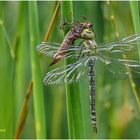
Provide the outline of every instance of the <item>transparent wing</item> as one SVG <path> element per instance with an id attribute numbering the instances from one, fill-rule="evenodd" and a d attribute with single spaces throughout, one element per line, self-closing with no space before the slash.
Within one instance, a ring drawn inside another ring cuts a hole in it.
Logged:
<path id="1" fill-rule="evenodd" d="M 51 71 L 46 74 L 44 79 L 43 82 L 46 86 L 46 84 L 49 85 L 62 85 L 68 83 L 68 84 L 72 84 L 74 82 L 78 82 L 82 77 L 87 76 L 87 69 L 86 69 L 90 58 L 86 57 L 83 57 L 83 58 L 79 60 L 74 63 L 66 65 L 67 66 L 57 68 Z"/>
<path id="2" fill-rule="evenodd" d="M 42 54 L 49 56 L 53 56 L 56 51 L 57 51 L 61 44 L 57 43 L 51 43 L 49 42 L 45 43 L 47 42 L 43 42 L 36 47 L 36 48 L 39 53 Z"/>
<path id="3" fill-rule="evenodd" d="M 126 37 L 114 42 L 108 43 L 99 44 L 98 46 L 98 50 L 104 50 L 105 49 L 106 50 L 107 49 L 111 51 L 115 50 L 113 49 L 120 51 L 120 49 L 121 47 L 121 50 L 125 50 L 126 51 L 130 49 L 134 48 L 133 45 L 140 44 L 140 34 L 136 34 Z M 127 47 L 124 47 L 125 46 Z"/>
<path id="4" fill-rule="evenodd" d="M 61 45 L 62 44 L 57 43 L 43 42 L 40 44 L 39 44 L 36 48 L 39 53 L 42 54 L 52 57 L 57 51 Z M 68 52 L 64 55 L 63 59 L 74 58 L 80 57 L 79 56 L 79 55 L 82 50 L 79 46 L 69 46 L 71 47 L 67 50 L 62 50 L 64 53 L 65 51 Z"/>
<path id="5" fill-rule="evenodd" d="M 102 44 L 98 46 L 97 51 L 97 55 L 98 61 L 100 61 L 105 65 L 107 70 L 112 74 L 112 76 L 116 78 L 116 79 L 120 79 L 128 77 L 129 72 L 135 73 L 134 76 L 136 77 L 140 77 L 140 66 L 139 57 L 137 49 L 137 46 L 140 45 L 140 35 L 138 34 L 134 34 L 134 35 L 127 37 L 116 42 L 114 42 L 106 44 Z"/>

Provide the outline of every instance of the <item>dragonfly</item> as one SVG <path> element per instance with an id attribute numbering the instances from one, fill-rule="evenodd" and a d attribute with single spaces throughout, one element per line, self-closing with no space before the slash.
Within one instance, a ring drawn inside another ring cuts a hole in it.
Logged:
<path id="1" fill-rule="evenodd" d="M 50 65 L 50 66 L 56 63 L 61 59 L 62 59 L 65 54 L 66 54 L 69 49 L 71 44 L 77 39 L 81 38 L 84 39 L 91 39 L 95 37 L 95 34 L 92 28 L 92 24 L 91 23 L 86 21 L 81 23 L 77 21 L 74 22 L 74 27 L 73 25 L 72 27 L 70 22 L 69 24 L 66 20 L 65 23 L 68 26 L 66 27 L 70 26 L 71 26 L 71 27 L 70 31 L 67 33 L 61 45 L 60 44 L 60 48 L 57 51 L 53 56 L 53 60 L 51 64 Z"/>
<path id="2" fill-rule="evenodd" d="M 95 91 L 94 68 L 98 63 L 104 65 L 105 69 L 109 72 L 111 77 L 112 76 L 116 79 L 119 79 L 128 78 L 130 73 L 133 73 L 135 77 L 140 76 L 140 65 L 137 47 L 140 43 L 140 34 L 134 34 L 118 40 L 116 41 L 111 42 L 107 43 L 97 44 L 95 40 L 95 34 L 93 30 L 91 30 L 92 26 L 90 26 L 82 29 L 78 39 L 79 39 L 81 36 L 82 40 L 78 45 L 70 45 L 62 48 L 63 45 L 67 38 L 63 40 L 62 44 L 49 42 L 43 42 L 37 46 L 37 51 L 41 54 L 52 57 L 53 59 L 51 65 L 55 62 L 60 61 L 58 60 L 63 60 L 70 63 L 54 69 L 48 72 L 45 76 L 43 80 L 44 85 L 55 85 L 72 84 L 78 82 L 84 77 L 86 77 L 88 72 L 89 77 L 90 97 L 90 101 L 91 121 L 92 125 L 96 132 L 97 132 L 96 116 L 96 107 L 95 103 L 96 99 Z M 89 31 L 92 31 L 92 35 L 88 37 L 88 35 Z M 87 28 L 91 28 L 88 31 Z M 55 57 L 61 55 L 57 58 Z M 86 37 L 84 36 L 87 35 Z"/>

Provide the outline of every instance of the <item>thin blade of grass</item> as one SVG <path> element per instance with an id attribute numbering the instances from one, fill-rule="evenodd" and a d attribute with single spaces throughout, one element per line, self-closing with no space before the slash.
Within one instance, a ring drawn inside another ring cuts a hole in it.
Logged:
<path id="1" fill-rule="evenodd" d="M 34 104 L 35 120 L 36 136 L 38 139 L 42 138 L 46 138 L 46 129 L 45 114 L 44 105 L 43 90 L 41 78 L 41 73 L 40 69 L 39 60 L 37 55 L 36 48 L 35 48 L 39 40 L 39 32 L 38 17 L 37 6 L 37 2 L 28 2 L 29 14 L 29 20 L 30 38 L 31 52 L 32 76 L 34 86 L 33 89 L 33 96 Z"/>
<path id="2" fill-rule="evenodd" d="M 81 96 L 80 92 L 79 85 L 75 83 L 76 84 L 70 85 L 66 84 L 66 96 L 67 110 L 68 124 L 69 138 L 84 138 L 83 120 L 82 111 L 82 103 Z M 66 18 L 68 21 L 72 22 L 73 18 L 73 5 L 72 1 L 62 1 L 61 4 L 61 12 L 62 19 Z M 68 30 L 64 30 L 64 34 L 67 35 L 65 34 L 69 31 Z M 66 62 L 67 65 L 70 62 Z"/>
<path id="3" fill-rule="evenodd" d="M 139 8 L 139 4 L 138 1 L 132 1 L 128 2 L 130 3 L 131 12 L 133 20 L 135 32 L 138 33 L 140 33 L 140 25 L 139 27 L 140 23 Z"/>
<path id="4" fill-rule="evenodd" d="M 19 119 L 17 125 L 16 130 L 15 139 L 19 139 L 23 130 L 23 128 L 25 124 L 27 113 L 29 101 L 29 98 L 31 94 L 33 84 L 32 80 L 29 84 L 29 85 L 26 92 L 25 97 L 23 104 L 22 109 L 20 113 Z"/>
<path id="5" fill-rule="evenodd" d="M 29 83 L 31 77 L 30 74 L 30 61 L 29 42 L 27 34 L 28 34 L 28 28 L 27 30 L 28 23 L 26 22 L 28 19 L 27 7 L 28 8 L 27 2 L 20 2 L 19 5 L 19 10 L 17 18 L 18 18 L 16 28 L 17 29 L 15 34 L 14 42 L 15 61 L 15 69 L 14 86 L 14 99 L 15 103 L 14 107 L 15 111 L 15 121 L 16 127 L 19 119 L 19 115 L 22 109 L 23 102 L 25 97 L 25 93 Z M 23 133 L 23 137 L 26 133 L 28 136 L 27 131 L 25 131 Z M 33 119 L 32 121 L 30 121 L 29 125 L 33 123 Z M 28 130 L 28 127 L 27 129 L 25 125 L 25 129 Z"/>
<path id="6" fill-rule="evenodd" d="M 50 35 L 51 30 L 57 15 L 60 5 L 60 1 L 58 1 L 57 5 L 52 18 L 47 32 L 45 36 L 44 41 L 48 41 L 48 39 Z"/>
<path id="7" fill-rule="evenodd" d="M 0 49 L 1 54 L 0 55 L 0 138 L 3 139 L 12 138 L 13 136 L 14 126 L 14 122 L 12 121 L 10 121 L 14 119 L 13 105 L 14 105 L 13 94 L 13 77 L 14 63 L 11 56 L 10 51 L 10 47 L 8 44 L 7 40 L 7 36 L 5 36 L 5 33 L 3 29 L 5 27 L 4 24 L 3 16 L 5 7 L 4 3 L 0 3 L 0 11 L 1 9 L 0 16 L 0 40 L 1 44 Z"/>
<path id="8" fill-rule="evenodd" d="M 139 5 L 138 1 L 130 1 L 129 4 L 130 2 L 130 6 L 133 20 L 134 28 L 136 33 L 140 33 L 140 18 L 139 11 L 139 7 L 138 3 Z M 140 112 L 140 99 L 136 90 L 136 87 L 134 82 L 133 81 L 132 79 L 130 82 L 133 84 L 131 84 L 133 89 L 135 98 L 138 105 L 139 110 Z M 140 46 L 136 46 L 138 47 L 139 57 L 140 59 Z"/>

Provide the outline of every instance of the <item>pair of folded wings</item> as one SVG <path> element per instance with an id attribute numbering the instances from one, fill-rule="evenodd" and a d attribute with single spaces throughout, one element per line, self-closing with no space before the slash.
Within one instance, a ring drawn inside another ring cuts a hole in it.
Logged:
<path id="1" fill-rule="evenodd" d="M 140 34 L 135 34 L 127 37 L 114 42 L 101 44 L 97 45 L 96 56 L 83 56 L 84 49 L 78 46 L 70 46 L 70 48 L 63 58 L 63 60 L 71 60 L 72 62 L 67 65 L 57 68 L 51 71 L 46 74 L 44 80 L 43 79 L 44 84 L 53 85 L 61 85 L 66 83 L 70 84 L 74 82 L 78 82 L 79 80 L 85 76 L 87 76 L 87 68 L 89 60 L 91 60 L 95 61 L 95 65 L 99 64 L 97 63 L 103 64 L 105 68 L 111 75 L 108 75 L 112 78 L 113 77 L 116 79 L 120 79 L 127 78 L 131 72 L 134 73 L 135 78 L 140 77 L 140 65 L 138 52 L 137 48 L 140 47 Z M 50 43 L 42 42 L 41 44 L 37 46 L 37 51 L 42 54 L 52 57 L 56 52 L 60 46 L 60 44 L 56 43 Z"/>

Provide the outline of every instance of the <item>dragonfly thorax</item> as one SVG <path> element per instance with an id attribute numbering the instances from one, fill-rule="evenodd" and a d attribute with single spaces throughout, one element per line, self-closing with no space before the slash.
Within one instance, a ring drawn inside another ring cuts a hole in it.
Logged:
<path id="1" fill-rule="evenodd" d="M 96 47 L 97 45 L 95 41 L 93 40 L 85 40 L 82 44 L 83 50 L 84 48 L 83 53 L 86 54 L 88 56 L 95 56 L 96 54 Z"/>

